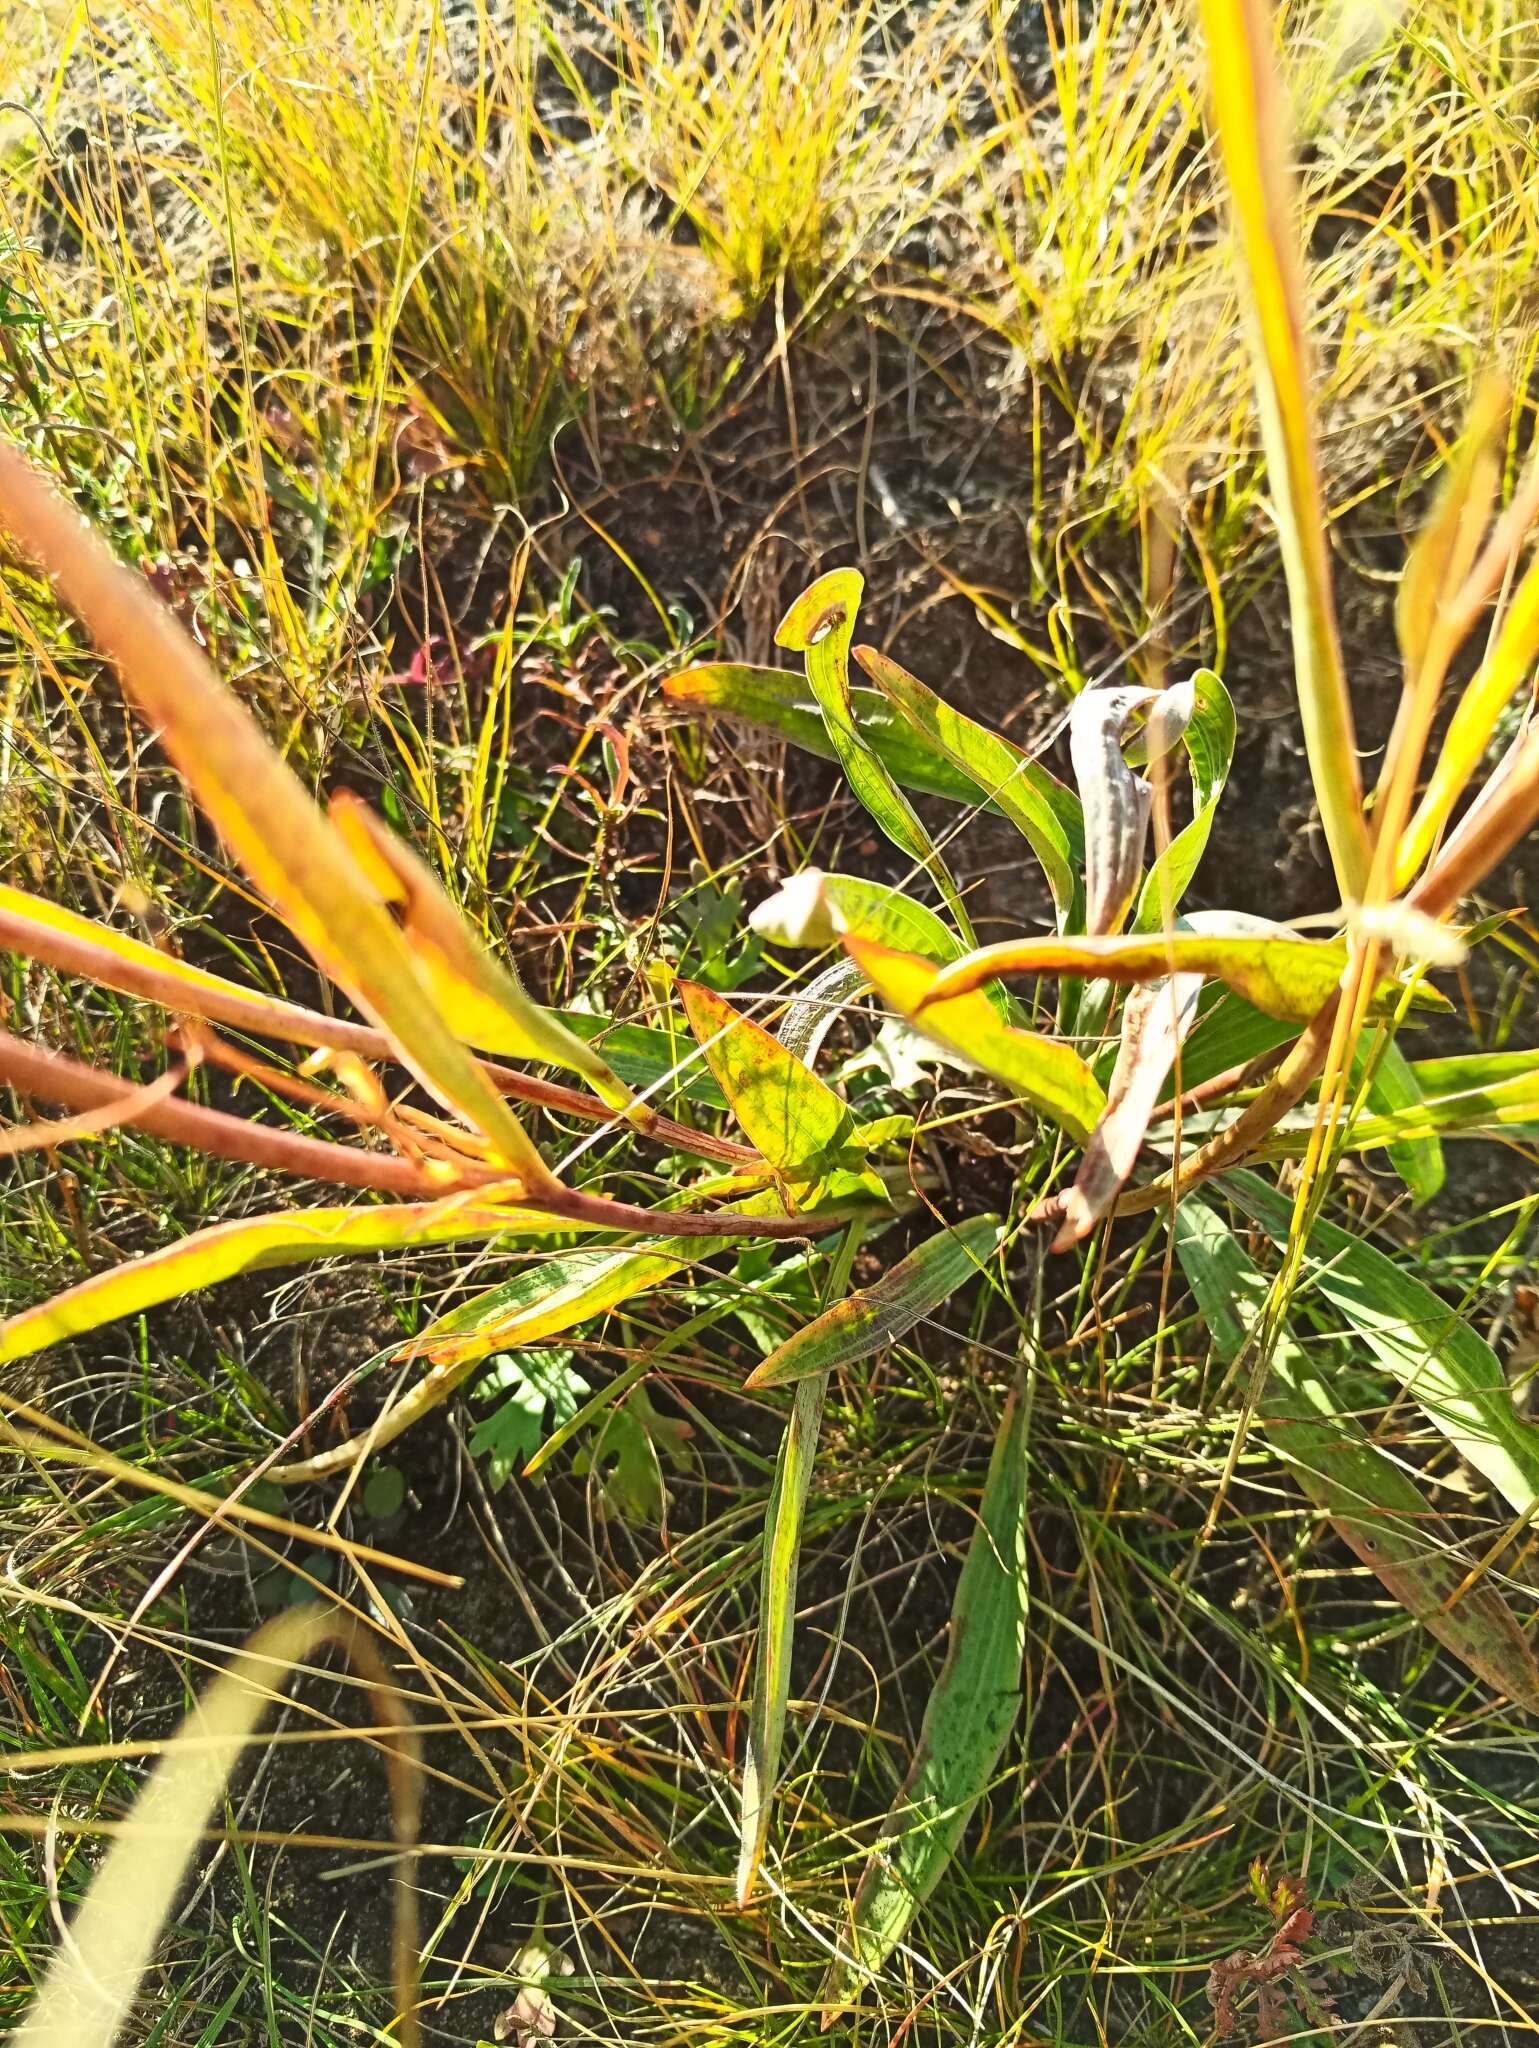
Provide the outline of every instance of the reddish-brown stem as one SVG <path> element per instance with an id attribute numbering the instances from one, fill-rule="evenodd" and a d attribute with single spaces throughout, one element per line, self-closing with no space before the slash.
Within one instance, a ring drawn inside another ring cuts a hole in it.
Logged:
<path id="1" fill-rule="evenodd" d="M 96 946 L 74 934 L 38 925 L 10 912 L 0 911 L 0 947 L 172 1010 L 261 1035 L 319 1049 L 350 1052 L 373 1062 L 392 1062 L 397 1057 L 385 1033 L 370 1026 L 331 1017 L 290 1002 L 229 989 L 191 986 L 172 974 Z M 492 1062 L 481 1062 L 488 1079 L 506 1096 L 585 1121 L 624 1122 L 617 1111 L 586 1092 L 522 1074 Z M 666 1147 L 735 1168 L 753 1168 L 763 1163 L 752 1148 L 693 1130 L 655 1112 L 645 1111 L 632 1127 Z"/>
<path id="2" fill-rule="evenodd" d="M 1280 1064 L 1289 1050 L 1290 1041 L 1230 1068 L 1187 1090 L 1178 1098 L 1171 1098 L 1157 1107 L 1150 1121 L 1169 1118 L 1179 1109 L 1182 1114 L 1199 1109 L 1240 1089 L 1260 1082 Z"/>
<path id="3" fill-rule="evenodd" d="M 1193 1153 L 1184 1164 L 1145 1186 L 1127 1192 L 1118 1200 L 1113 1213 L 1120 1215 L 1142 1213 L 1174 1202 L 1204 1180 L 1238 1163 L 1303 1097 L 1324 1066 L 1341 997 L 1339 990 L 1316 1014 L 1284 1056 L 1273 1079 L 1233 1122 Z"/>
<path id="4" fill-rule="evenodd" d="M 142 1091 L 129 1082 L 0 1032 L 0 1080 L 24 1095 L 59 1104 L 78 1112 L 133 1103 L 132 1124 L 152 1134 L 202 1151 L 302 1177 L 420 1198 L 509 1182 L 506 1170 L 458 1161 L 448 1177 L 390 1154 L 366 1152 L 253 1122 L 174 1098 L 143 1107 Z M 649 1235 L 803 1238 L 840 1226 L 844 1217 L 748 1216 L 718 1212 L 653 1210 L 572 1189 L 556 1187 L 521 1205 L 578 1225 Z"/>

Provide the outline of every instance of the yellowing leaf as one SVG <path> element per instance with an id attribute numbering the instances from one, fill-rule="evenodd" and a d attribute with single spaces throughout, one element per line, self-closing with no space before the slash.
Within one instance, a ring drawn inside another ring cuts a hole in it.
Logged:
<path id="1" fill-rule="evenodd" d="M 1230 936 L 1183 930 L 1168 935 L 1008 941 L 984 948 L 937 973 L 929 1001 L 937 1004 L 978 989 L 994 977 L 1090 975 L 1118 982 L 1148 982 L 1172 972 L 1219 978 L 1260 1012 L 1286 1021 L 1307 1022 L 1337 990 L 1349 956 L 1345 942 L 1310 940 L 1283 932 L 1275 936 Z M 1392 1003 L 1403 991 L 1391 976 L 1380 982 L 1377 999 Z M 1442 997 L 1420 985 L 1414 1000 L 1421 1006 L 1445 1006 Z M 924 1029 L 929 1007 L 916 1020 Z"/>
<path id="2" fill-rule="evenodd" d="M 1327 516 L 1317 468 L 1305 334 L 1307 325 L 1283 102 L 1273 54 L 1271 21 L 1264 0 L 1199 0 L 1212 106 L 1250 317 L 1253 367 L 1267 466 L 1289 594 L 1297 691 L 1308 759 L 1342 900 L 1364 898 L 1370 860 L 1354 722 L 1341 656 L 1330 570 Z"/>
<path id="3" fill-rule="evenodd" d="M 1539 647 L 1539 563 L 1531 563 L 1506 610 L 1496 644 L 1460 698 L 1424 794 L 1400 841 L 1397 880 L 1403 884 L 1418 872 L 1454 808 L 1477 773 L 1507 705 L 1530 676 Z"/>
<path id="4" fill-rule="evenodd" d="M 804 655 L 809 684 L 822 711 L 829 739 L 852 790 L 888 838 L 924 868 L 944 897 L 964 936 L 971 940 L 971 928 L 955 884 L 923 824 L 855 720 L 849 673 L 849 655 L 864 579 L 852 568 L 826 573 L 795 601 L 777 628 L 776 644 Z"/>
<path id="5" fill-rule="evenodd" d="M 391 1038 L 422 1083 L 479 1129 L 529 1193 L 559 1186 L 535 1147 L 442 1013 L 416 971 L 412 950 L 342 840 L 233 694 L 222 686 L 195 645 L 140 578 L 121 566 L 58 494 L 14 449 L 0 442 L 0 520 L 46 570 L 63 598 L 118 667 L 123 683 L 236 858 L 316 961 Z"/>
<path id="6" fill-rule="evenodd" d="M 779 1386 L 857 1362 L 894 1343 L 965 1284 L 982 1273 L 1003 1237 L 1003 1225 L 997 1216 L 985 1215 L 943 1230 L 902 1259 L 871 1286 L 836 1303 L 770 1353 L 744 1382 L 751 1390 Z"/>
<path id="7" fill-rule="evenodd" d="M 1086 1139 L 1107 1106 L 1105 1095 L 1087 1063 L 1064 1041 L 1004 1024 L 985 995 L 973 992 L 943 1000 L 930 1000 L 939 976 L 931 962 L 850 936 L 843 941 L 881 999 L 920 1032 L 981 1071 L 990 1074 L 1076 1138 Z"/>
<path id="8" fill-rule="evenodd" d="M 736 1011 L 723 997 L 694 983 L 682 982 L 677 985 L 691 1027 L 739 1125 L 770 1166 L 792 1183 L 816 1180 L 838 1165 L 853 1162 L 840 1156 L 853 1142 L 853 1122 L 843 1100 L 766 1029 Z"/>
<path id="9" fill-rule="evenodd" d="M 166 1247 L 99 1272 L 36 1307 L 19 1312 L 0 1326 L 0 1362 L 7 1362 L 159 1304 L 214 1286 L 241 1273 L 307 1263 L 313 1260 L 457 1240 L 570 1228 L 566 1221 L 530 1210 L 499 1207 L 482 1196 L 459 1195 L 432 1202 L 369 1206 L 357 1204 L 292 1211 L 212 1226 Z"/>
<path id="10" fill-rule="evenodd" d="M 538 1060 L 580 1073 L 608 1105 L 624 1112 L 634 1101 L 631 1091 L 595 1049 L 571 1031 L 553 1014 L 532 1001 L 511 971 L 482 947 L 428 866 L 356 797 L 344 792 L 332 801 L 332 817 L 365 873 L 398 913 L 421 973 L 444 1013 L 464 1041 L 502 1057 Z"/>
<path id="11" fill-rule="evenodd" d="M 317 1648 L 342 1643 L 368 1685 L 376 1714 L 388 1730 L 381 1743 L 390 1772 L 395 1834 L 400 1853 L 394 1867 L 394 1989 L 398 2013 L 391 2032 L 404 2048 L 416 2048 L 421 2039 L 416 1990 L 416 1874 L 413 1866 L 420 1800 L 420 1764 L 411 1721 L 365 1631 L 336 1611 L 310 1605 L 276 1617 L 251 1636 L 185 1717 L 132 1806 L 53 1957 L 39 1994 L 12 2038 L 13 2048 L 111 2048 L 131 2016 L 145 1970 L 212 1817 L 267 1712 Z"/>

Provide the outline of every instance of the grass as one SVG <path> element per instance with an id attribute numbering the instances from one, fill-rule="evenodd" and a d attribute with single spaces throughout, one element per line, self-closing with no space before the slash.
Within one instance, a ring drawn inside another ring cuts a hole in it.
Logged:
<path id="1" fill-rule="evenodd" d="M 670 32 L 644 7 L 220 9 L 139 0 L 111 11 L 9 10 L 0 215 L 3 419 L 171 599 L 311 783 L 367 791 L 543 995 L 647 1021 L 679 973 L 766 1006 L 782 989 L 780 956 L 743 937 L 741 903 L 805 859 L 868 872 L 865 822 L 763 743 L 664 728 L 655 678 L 694 646 L 768 659 L 768 626 L 813 569 L 860 555 L 878 616 L 949 696 L 1023 737 L 1052 723 L 1061 679 L 1209 657 L 1228 675 L 1258 757 L 1280 726 L 1277 563 L 1192 44 L 1173 18 L 1102 0 L 1032 22 L 988 4 L 679 6 Z M 1 1737 L 11 1759 L 112 1742 L 123 1750 L 8 1778 L 0 1852 L 6 2018 L 23 2011 L 104 1818 L 122 1814 L 149 1744 L 260 1615 L 307 1585 L 369 1614 L 429 1744 L 422 1897 L 430 2037 L 489 2040 L 532 1940 L 573 1964 L 552 1991 L 566 2037 L 707 2047 L 808 2038 L 861 1861 L 912 1754 L 1024 1324 L 942 1312 L 896 1351 L 832 1381 L 807 1519 L 785 1770 L 760 1899 L 730 1905 L 761 1530 L 785 1396 L 746 1397 L 744 1370 L 818 1305 L 825 1264 L 770 1293 L 752 1252 L 627 1305 L 570 1348 L 589 1390 L 637 1367 L 665 1434 L 617 1396 L 544 1471 L 503 1484 L 466 1446 L 491 1405 L 472 1396 L 395 1455 L 403 1498 L 317 1489 L 288 1505 L 299 1521 L 464 1577 L 438 1588 L 299 1539 L 232 1531 L 32 1446 L 7 1452 Z M 1429 1643 L 1323 1527 L 1252 1430 L 1230 1468 L 1241 1412 L 1153 1231 L 1047 1270 L 1031 1393 L 1026 1708 L 961 1854 L 835 2043 L 1181 2043 L 1210 2038 L 1209 1969 L 1277 1930 L 1249 1875 L 1303 1879 L 1321 1915 L 1308 1966 L 1336 2020 L 1294 2005 L 1292 2038 L 1429 2044 L 1535 2033 L 1533 1728 Z M 1329 13 L 1289 15 L 1325 453 L 1353 684 L 1373 736 L 1387 726 L 1385 551 L 1410 531 L 1478 368 L 1498 361 L 1517 390 L 1508 480 L 1531 439 L 1531 56 L 1517 15 L 1451 0 L 1335 66 Z M 358 1691 L 329 1669 L 300 1686 L 159 1954 L 143 2039 L 218 2042 L 378 2039 L 391 2009 L 380 1902 L 389 1814 Z M 508 1270 L 508 1258 L 440 1247 L 400 1265 L 272 1274 L 110 1331 L 4 1385 L 144 1474 L 218 1489 L 341 1385 L 350 1427 L 375 1413 L 381 1349 Z M 301 1001 L 315 988 L 290 939 L 254 906 L 39 584 L 6 575 L 3 871 Z M 8 1165 L 0 1285 L 13 1307 L 176 1234 L 281 1200 L 273 1179 L 127 1131 Z M 1512 1157 L 1457 1147 L 1451 1199 L 1413 1220 L 1394 1184 L 1348 1164 L 1330 1182 L 1329 1214 L 1389 1246 L 1482 1326 L 1508 1326 L 1535 1259 L 1530 1145 Z M 19 1030 L 131 1074 L 155 1068 L 159 1038 L 133 1005 L 9 959 L 3 991 Z M 1325 884 L 1274 824 L 1306 791 L 1283 742 L 1241 769 L 1266 850 L 1246 880 L 1259 909 L 1316 910 Z M 1482 1485 L 1406 1405 L 1369 1417 L 1457 1529 L 1491 1527 Z M 1531 1041 L 1539 950 L 1526 918 L 1506 928 L 1505 985 L 1469 994 L 1480 1043 Z M 986 821 L 957 841 L 983 938 L 1023 915 Z M 1012 1125 L 942 1155 L 956 1185 L 1005 1184 Z M 656 1154 L 606 1137 L 607 1182 L 648 1201 L 671 1186 Z M 985 1099 L 974 1079 L 941 1069 L 925 1119 L 942 1127 Z M 1525 1614 L 1532 1569 L 1520 1539 L 1497 1570 Z M 235 1099 L 319 1127 L 248 1082 Z M 555 1157 L 585 1133 L 547 1123 Z"/>

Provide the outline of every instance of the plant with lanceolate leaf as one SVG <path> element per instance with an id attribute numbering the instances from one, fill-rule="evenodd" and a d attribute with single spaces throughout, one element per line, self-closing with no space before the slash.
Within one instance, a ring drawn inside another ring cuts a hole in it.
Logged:
<path id="1" fill-rule="evenodd" d="M 913 889 L 809 870 L 752 914 L 761 941 L 836 956 L 790 986 L 772 1030 L 715 991 L 681 982 L 681 1013 L 622 1059 L 533 1002 L 416 854 L 351 797 L 320 813 L 176 624 L 17 455 L 0 449 L 0 521 L 94 635 L 252 884 L 360 1017 L 340 1020 L 195 968 L 163 950 L 16 888 L 0 889 L 0 945 L 155 1005 L 170 1018 L 165 1072 L 139 1083 L 0 1035 L 0 1076 L 23 1098 L 67 1111 L 7 1132 L 6 1149 L 55 1148 L 119 1125 L 368 1197 L 222 1224 L 86 1280 L 0 1329 L 0 1358 L 12 1359 L 248 1270 L 457 1240 L 544 1254 L 433 1322 L 403 1349 L 426 1369 L 366 1433 L 301 1459 L 276 1451 L 262 1475 L 288 1485 L 346 1471 L 454 1392 L 492 1356 L 548 1346 L 693 1265 L 757 1239 L 837 1240 L 821 1272 L 823 1310 L 768 1347 L 749 1385 L 793 1390 L 764 1531 L 758 1658 L 748 1703 L 738 1893 L 754 1895 L 770 1844 L 788 1701 L 798 1553 L 829 1374 L 858 1368 L 968 1288 L 1011 1296 L 1022 1242 L 1066 1254 L 1118 1218 L 1145 1213 L 1168 1234 L 1214 1345 L 1289 1472 L 1406 1609 L 1495 1689 L 1539 1701 L 1535 1656 L 1495 1582 L 1445 1535 L 1404 1463 L 1390 1460 L 1358 1419 L 1393 1381 L 1522 1518 L 1539 1510 L 1539 1451 L 1484 1340 L 1428 1287 L 1321 1217 L 1333 1166 L 1346 1152 L 1384 1151 L 1419 1202 L 1442 1185 L 1444 1138 L 1539 1133 L 1539 1057 L 1523 1054 L 1408 1060 L 1397 1037 L 1412 1011 L 1449 1006 L 1427 977 L 1480 938 L 1460 907 L 1539 814 L 1539 724 L 1529 719 L 1478 789 L 1483 759 L 1539 653 L 1539 563 L 1519 575 L 1429 767 L 1426 748 L 1454 659 L 1508 585 L 1539 506 L 1539 470 L 1499 510 L 1501 398 L 1484 388 L 1400 584 L 1404 699 L 1371 800 L 1363 792 L 1334 614 L 1303 349 L 1304 316 L 1267 25 L 1254 0 L 1204 0 L 1216 119 L 1248 294 L 1262 425 L 1290 594 L 1300 713 L 1341 909 L 1326 937 L 1183 904 L 1212 840 L 1237 733 L 1230 695 L 1209 669 L 1173 686 L 1086 689 L 1069 709 L 1070 785 L 855 637 L 861 577 L 835 569 L 796 600 L 777 636 L 803 672 L 707 664 L 668 681 L 674 705 L 754 720 L 837 761 L 853 793 L 913 868 Z M 1026 1335 L 956 1594 L 950 1645 L 905 1786 L 868 1860 L 824 1997 L 832 2012 L 892 1953 L 962 1835 L 1016 1722 L 1026 1615 L 1027 1455 L 1035 1314 L 1032 1291 L 1010 1303 Z M 1007 1215 L 935 1216 L 925 1156 L 936 1139 L 908 1114 L 871 1117 L 818 1068 L 828 1022 L 871 996 L 928 1048 L 997 1082 L 1020 1116 Z M 978 947 L 965 898 L 909 791 L 996 811 L 1016 825 L 1055 907 L 1052 933 Z M 556 1171 L 513 1104 L 624 1129 L 701 1167 L 670 1201 L 646 1209 Z M 347 1143 L 225 1114 L 181 1092 L 199 1065 L 229 1068 L 353 1128 Z M 714 1135 L 662 1116 L 649 1098 L 674 1078 L 686 1044 L 738 1131 Z M 852 1292 L 853 1261 L 868 1234 L 928 1207 L 933 1219 L 878 1281 Z M 1303 1314 L 1358 1341 L 1350 1371 L 1293 1328 Z M 230 1032 L 308 1049 L 299 1074 L 231 1042 Z M 631 1370 L 559 1423 L 559 1439 L 639 1384 Z M 1195 1191 L 1215 1182 L 1247 1222 L 1248 1246 Z M 171 1895 L 146 1886 L 127 1959 Z M 1255 1166 L 1298 1160 L 1286 1197 Z M 1172 793 L 1185 778 L 1191 815 L 1176 831 Z M 650 1494 L 631 1474 L 615 1499 Z"/>

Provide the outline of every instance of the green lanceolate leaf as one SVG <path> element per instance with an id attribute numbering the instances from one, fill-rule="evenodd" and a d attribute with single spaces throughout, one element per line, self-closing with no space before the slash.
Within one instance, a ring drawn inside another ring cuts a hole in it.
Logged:
<path id="1" fill-rule="evenodd" d="M 1501 1364 L 1492 1349 L 1449 1303 L 1375 1247 L 1322 1220 L 1313 1226 L 1304 1270 L 1313 1296 L 1331 1303 L 1349 1329 L 1405 1389 L 1434 1426 L 1522 1515 L 1539 1506 L 1539 1428 L 1517 1415 Z M 1236 1171 L 1225 1182 L 1242 1210 L 1278 1243 L 1286 1242 L 1293 1225 L 1292 1203 L 1254 1174 Z"/>
<path id="2" fill-rule="evenodd" d="M 763 1855 L 782 1750 L 789 1689 L 798 1565 L 805 1507 L 814 1462 L 828 1375 L 816 1372 L 799 1383 L 782 1443 L 767 1509 L 760 1583 L 760 1632 L 743 1777 L 737 1893 L 740 1906 L 750 1899 Z"/>
<path id="3" fill-rule="evenodd" d="M 839 761 L 817 701 L 804 677 L 783 670 L 737 664 L 713 663 L 694 666 L 662 679 L 663 693 L 675 704 L 698 713 L 713 713 L 757 726 L 826 761 Z M 858 729 L 889 774 L 903 788 L 966 806 L 980 801 L 978 786 L 941 751 L 918 734 L 879 691 L 852 685 L 850 692 L 851 715 Z"/>
<path id="4" fill-rule="evenodd" d="M 892 886 L 811 868 L 798 873 L 750 914 L 750 926 L 767 942 L 792 949 L 823 949 L 848 934 L 907 951 L 942 965 L 962 956 L 962 942 L 935 912 Z"/>
<path id="5" fill-rule="evenodd" d="M 522 1236 L 569 1228 L 561 1219 L 456 1196 L 435 1202 L 374 1206 L 354 1204 L 253 1217 L 196 1232 L 177 1243 L 103 1271 L 0 1325 L 0 1363 L 12 1360 L 160 1304 L 208 1288 L 243 1273 L 338 1257 L 479 1237 Z"/>
<path id="6" fill-rule="evenodd" d="M 1378 1116 L 1405 1117 L 1412 1125 L 1426 1109 L 1414 1070 L 1392 1039 L 1380 1047 L 1368 1092 L 1368 1104 Z M 1447 1172 L 1441 1145 L 1434 1133 L 1394 1140 L 1387 1148 L 1390 1161 L 1412 1195 L 1413 1205 L 1419 1208 L 1436 1196 L 1444 1184 Z"/>
<path id="7" fill-rule="evenodd" d="M 838 1166 L 856 1163 L 850 1152 L 854 1124 L 843 1100 L 766 1029 L 737 1012 L 723 997 L 696 984 L 681 982 L 678 987 L 690 1025 L 739 1125 L 770 1166 L 791 1182 L 815 1181 Z"/>
<path id="8" fill-rule="evenodd" d="M 887 656 L 868 646 L 854 648 L 855 658 L 916 730 L 940 749 L 975 786 L 980 801 L 990 801 L 1007 815 L 1027 840 L 1046 875 L 1061 921 L 1074 922 L 1080 897 L 1079 868 L 1083 858 L 1083 817 L 1074 793 L 1012 743 L 959 712 Z"/>
<path id="9" fill-rule="evenodd" d="M 930 1001 L 937 1004 L 978 989 L 993 978 L 1082 975 L 1120 982 L 1147 982 L 1175 972 L 1220 979 L 1256 1009 L 1287 1022 L 1306 1023 L 1338 989 L 1349 956 L 1346 941 L 1305 939 L 1273 926 L 1270 935 L 1222 935 L 1186 929 L 1163 935 L 1005 941 L 981 949 L 936 975 Z M 1446 1007 L 1446 999 L 1420 982 L 1413 996 L 1413 1007 Z M 1391 1004 L 1403 994 L 1403 985 L 1386 976 L 1376 990 L 1376 1002 Z"/>
<path id="10" fill-rule="evenodd" d="M 771 1352 L 744 1383 L 754 1390 L 787 1384 L 857 1362 L 894 1343 L 984 1269 L 1002 1239 L 1003 1225 L 997 1216 L 985 1215 L 946 1229 L 911 1252 L 870 1287 L 835 1304 Z"/>
<path id="11" fill-rule="evenodd" d="M 890 840 L 924 868 L 944 897 L 964 937 L 971 943 L 971 928 L 955 884 L 923 824 L 859 726 L 853 709 L 848 659 L 864 580 L 854 569 L 840 569 L 820 577 L 791 607 L 776 632 L 776 644 L 804 655 L 810 687 L 822 711 L 829 739 L 853 792 Z"/>
<path id="12" fill-rule="evenodd" d="M 1192 676 L 1193 710 L 1182 734 L 1192 774 L 1192 818 L 1154 863 L 1141 888 L 1132 919 L 1134 933 L 1162 930 L 1167 911 L 1178 906 L 1202 861 L 1233 758 L 1237 728 L 1233 704 L 1222 681 L 1212 670 L 1200 669 Z"/>
<path id="13" fill-rule="evenodd" d="M 1384 1454 L 1340 1402 L 1309 1350 L 1282 1333 L 1276 1337 L 1258 1407 L 1269 1443 L 1282 1456 L 1303 1490 L 1406 1610 L 1493 1687 L 1515 1699 L 1533 1701 L 1539 1694 L 1539 1665 L 1512 1612 L 1488 1577 L 1466 1584 L 1471 1567 L 1406 1470 Z M 1242 1355 L 1264 1310 L 1268 1285 L 1219 1217 L 1189 1197 L 1177 1210 L 1173 1228 L 1176 1249 L 1219 1357 L 1232 1363 Z"/>
<path id="14" fill-rule="evenodd" d="M 903 1938 L 917 1910 L 948 1866 L 974 1810 L 987 1788 L 1019 1715 L 1028 1595 L 1026 1571 L 1027 1413 L 1018 1387 L 1007 1406 L 990 1461 L 979 1516 L 956 1590 L 946 1659 L 927 1707 L 913 1763 L 858 1886 L 841 1956 L 831 1969 L 822 1994 L 826 2025 L 833 2010 L 848 2003 Z"/>
<path id="15" fill-rule="evenodd" d="M 1087 1138 L 1106 1108 L 1106 1095 L 1086 1062 L 1065 1041 L 1004 1024 L 985 994 L 974 993 L 943 1001 L 931 1000 L 938 973 L 930 962 L 848 936 L 844 943 L 883 1002 L 936 1043 L 1001 1082 L 1045 1116 L 1081 1140 Z"/>

